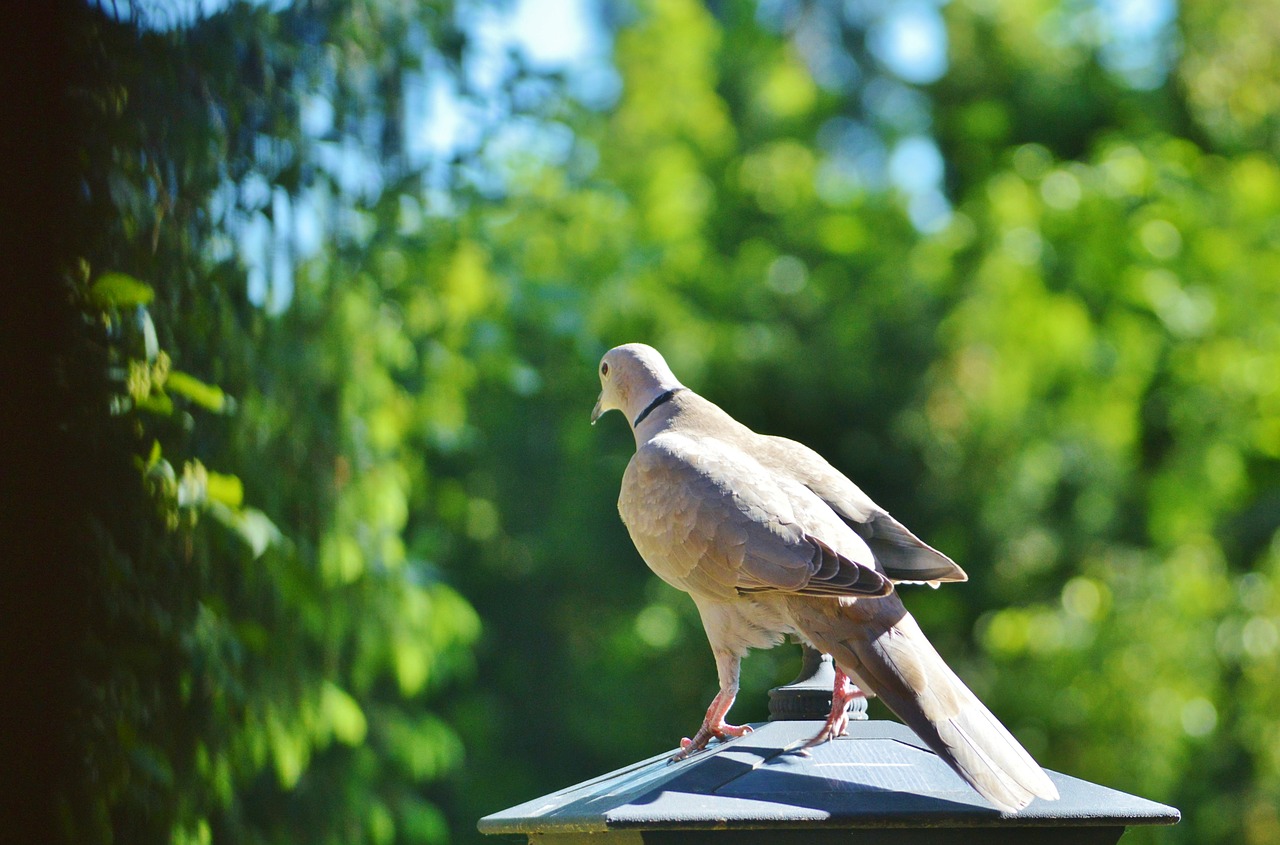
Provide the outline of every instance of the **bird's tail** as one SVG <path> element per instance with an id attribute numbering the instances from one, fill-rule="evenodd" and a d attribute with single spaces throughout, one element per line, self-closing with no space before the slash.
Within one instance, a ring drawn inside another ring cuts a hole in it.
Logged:
<path id="1" fill-rule="evenodd" d="M 831 653 L 837 664 L 876 695 L 969 784 L 1003 812 L 1022 810 L 1035 796 L 1051 800 L 1059 798 L 1057 789 L 1040 766 L 943 661 L 895 593 L 883 598 L 841 602 L 839 614 L 832 613 L 834 603 L 827 603 L 821 624 L 809 633 L 818 647 Z"/>

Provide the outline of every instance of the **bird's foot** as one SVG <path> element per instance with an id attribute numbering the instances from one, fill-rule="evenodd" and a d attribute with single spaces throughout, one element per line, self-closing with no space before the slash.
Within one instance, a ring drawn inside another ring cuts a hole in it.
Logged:
<path id="1" fill-rule="evenodd" d="M 752 733 L 753 729 L 748 725 L 735 726 L 719 720 L 715 725 L 705 721 L 697 732 L 692 738 L 686 737 L 680 740 L 681 750 L 671 757 L 671 761 L 676 762 L 687 758 L 706 747 L 713 738 L 723 741 Z"/>
<path id="2" fill-rule="evenodd" d="M 838 671 L 832 698 L 832 708 L 822 728 L 817 734 L 797 750 L 801 753 L 807 753 L 807 750 L 830 740 L 846 735 L 849 721 L 849 706 L 856 699 L 865 698 L 865 694 L 855 685 L 849 682 L 848 678 L 843 672 Z"/>

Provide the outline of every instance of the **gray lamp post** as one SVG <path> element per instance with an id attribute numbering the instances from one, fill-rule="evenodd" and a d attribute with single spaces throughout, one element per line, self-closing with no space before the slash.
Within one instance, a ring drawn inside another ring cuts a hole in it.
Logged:
<path id="1" fill-rule="evenodd" d="M 1175 824 L 1181 817 L 1177 809 L 1050 771 L 1062 797 L 1057 802 L 1036 801 L 1016 815 L 1007 816 L 990 807 L 907 728 L 896 722 L 853 715 L 847 736 L 815 747 L 807 757 L 789 752 L 814 734 L 829 710 L 833 675 L 829 658 L 806 648 L 805 666 L 798 681 L 770 692 L 771 719 L 747 735 L 712 747 L 681 762 L 668 763 L 671 751 L 483 818 L 478 826 L 481 833 L 522 835 L 538 845 L 630 845 L 665 843 L 765 845 L 776 843 L 894 845 L 925 843 L 1047 843 L 1116 843 L 1128 825 Z"/>

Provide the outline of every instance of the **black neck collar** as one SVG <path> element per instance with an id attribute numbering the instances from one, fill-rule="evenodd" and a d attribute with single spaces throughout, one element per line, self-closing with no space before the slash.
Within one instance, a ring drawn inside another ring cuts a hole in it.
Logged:
<path id="1" fill-rule="evenodd" d="M 684 387 L 676 387 L 662 393 L 651 402 L 636 418 L 632 423 L 633 429 L 638 427 L 645 418 L 657 408 L 669 400 L 678 392 L 684 389 Z"/>

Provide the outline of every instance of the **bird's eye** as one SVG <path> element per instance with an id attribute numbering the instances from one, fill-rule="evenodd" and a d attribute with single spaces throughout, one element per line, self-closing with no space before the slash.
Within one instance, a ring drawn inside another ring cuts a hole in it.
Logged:
<path id="1" fill-rule="evenodd" d="M 602 376 L 607 376 L 609 372 L 609 366 L 607 362 L 602 362 L 600 370 Z"/>

